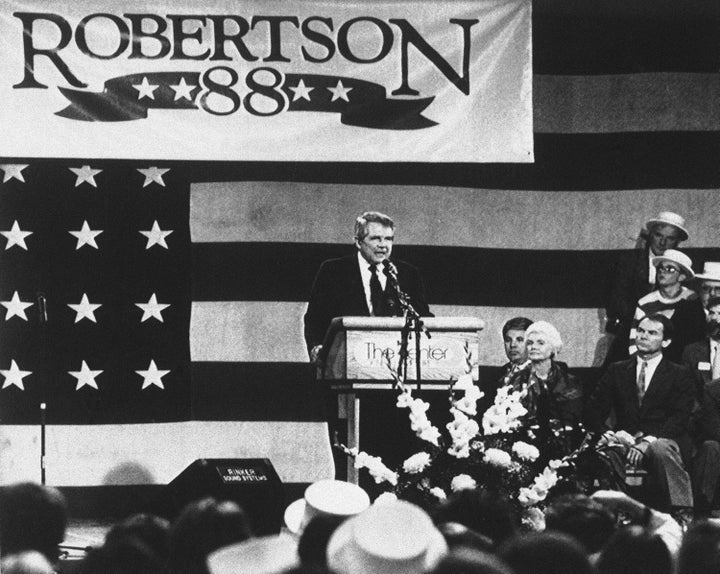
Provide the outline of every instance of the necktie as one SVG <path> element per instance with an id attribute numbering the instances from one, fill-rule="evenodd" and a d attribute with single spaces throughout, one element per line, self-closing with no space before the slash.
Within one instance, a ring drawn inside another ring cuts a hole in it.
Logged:
<path id="1" fill-rule="evenodd" d="M 638 397 L 641 405 L 646 389 L 646 372 L 647 362 L 643 360 L 642 362 L 637 382 L 638 392 Z"/>
<path id="2" fill-rule="evenodd" d="M 712 366 L 712 379 L 715 380 L 720 378 L 720 345 L 715 345 L 715 351 Z"/>
<path id="3" fill-rule="evenodd" d="M 371 276 L 370 283 L 370 295 L 372 310 L 372 315 L 377 316 L 381 316 L 382 288 L 377 273 L 377 267 L 374 265 L 370 265 Z"/>

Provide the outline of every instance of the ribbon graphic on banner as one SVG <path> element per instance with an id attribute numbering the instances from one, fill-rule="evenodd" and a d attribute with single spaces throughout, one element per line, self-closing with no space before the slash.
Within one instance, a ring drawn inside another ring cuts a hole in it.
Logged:
<path id="1" fill-rule="evenodd" d="M 435 122 L 421 115 L 435 98 L 399 99 L 386 98 L 386 89 L 377 83 L 345 77 L 307 74 L 282 74 L 270 68 L 258 68 L 250 73 L 247 80 L 250 90 L 242 95 L 232 88 L 239 78 L 232 68 L 217 67 L 229 75 L 231 84 L 221 84 L 212 80 L 207 73 L 189 72 L 160 72 L 120 76 L 105 81 L 103 92 L 91 92 L 59 87 L 60 92 L 72 103 L 55 114 L 73 120 L 99 122 L 113 122 L 146 119 L 150 109 L 193 110 L 202 109 L 215 115 L 228 115 L 244 108 L 253 115 L 264 116 L 274 115 L 283 111 L 340 113 L 342 124 L 375 129 L 404 130 L 422 129 L 434 126 Z M 211 93 L 226 98 L 230 106 L 229 110 L 214 110 L 208 102 L 208 97 Z M 254 108 L 253 97 L 267 97 L 272 102 L 270 112 Z M 272 85 L 262 84 L 254 77 L 258 71 L 275 76 L 276 82 Z"/>

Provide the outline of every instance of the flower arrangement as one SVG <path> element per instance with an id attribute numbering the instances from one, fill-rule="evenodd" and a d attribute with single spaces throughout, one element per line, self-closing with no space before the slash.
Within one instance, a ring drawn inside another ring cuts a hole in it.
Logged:
<path id="1" fill-rule="evenodd" d="M 340 446 L 353 458 L 356 469 L 365 468 L 378 484 L 383 484 L 394 496 L 427 505 L 444 499 L 452 493 L 464 489 L 483 488 L 506 497 L 516 509 L 526 529 L 542 528 L 544 503 L 550 491 L 562 480 L 567 480 L 574 472 L 577 453 L 568 450 L 563 428 L 553 428 L 550 434 L 538 432 L 537 426 L 529 426 L 524 419 L 527 412 L 522 403 L 523 393 L 506 386 L 499 389 L 494 402 L 483 415 L 481 423 L 477 422 L 477 402 L 484 395 L 473 381 L 469 353 L 466 349 L 467 371 L 449 385 L 450 420 L 443 432 L 427 418 L 428 403 L 412 395 L 412 391 L 400 378 L 395 370 L 389 365 L 398 390 L 397 407 L 408 410 L 411 429 L 422 442 L 423 448 L 406 459 L 397 471 L 390 469 L 377 457 Z"/>

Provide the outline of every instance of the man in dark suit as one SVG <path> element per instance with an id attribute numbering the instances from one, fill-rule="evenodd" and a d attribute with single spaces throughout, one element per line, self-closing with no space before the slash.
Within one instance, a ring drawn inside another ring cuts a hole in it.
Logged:
<path id="1" fill-rule="evenodd" d="M 652 257 L 662 255 L 669 249 L 677 249 L 681 241 L 689 239 L 683 216 L 665 210 L 645 223 L 645 245 L 644 249 L 635 249 L 619 260 L 614 270 L 606 309 L 607 317 L 606 330 L 614 336 L 605 364 L 628 358 L 628 343 L 633 316 L 639 299 L 655 288 L 655 267 L 649 263 Z"/>
<path id="2" fill-rule="evenodd" d="M 653 314 L 641 320 L 637 328 L 637 354 L 629 359 L 611 364 L 592 394 L 586 407 L 585 419 L 588 430 L 597 433 L 607 430 L 606 422 L 610 412 L 614 409 L 616 421 L 614 430 L 624 430 L 635 438 L 635 443 L 625 451 L 628 466 L 643 467 L 648 471 L 648 490 L 655 498 L 655 503 L 660 509 L 671 510 L 684 517 L 692 513 L 693 499 L 690 478 L 684 467 L 681 450 L 689 449 L 688 423 L 695 396 L 691 373 L 687 368 L 663 359 L 662 352 L 670 343 L 672 336 L 672 323 L 663 314 Z"/>
<path id="3" fill-rule="evenodd" d="M 695 377 L 698 399 L 702 398 L 704 386 L 714 379 L 720 378 L 720 297 L 711 297 L 708 301 L 706 307 L 706 339 L 688 345 L 683 349 L 682 361 L 691 371 Z"/>
<path id="4" fill-rule="evenodd" d="M 357 250 L 355 254 L 323 262 L 315 279 L 306 313 L 304 318 L 306 343 L 311 360 L 316 361 L 321 349 L 325 334 L 333 318 L 341 316 L 403 316 L 403 309 L 398 296 L 397 288 L 407 295 L 409 302 L 420 316 L 431 316 L 425 296 L 424 286 L 418 270 L 409 264 L 393 260 L 394 272 L 389 268 L 394 239 L 394 221 L 380 212 L 365 212 L 355 222 L 354 239 Z"/>

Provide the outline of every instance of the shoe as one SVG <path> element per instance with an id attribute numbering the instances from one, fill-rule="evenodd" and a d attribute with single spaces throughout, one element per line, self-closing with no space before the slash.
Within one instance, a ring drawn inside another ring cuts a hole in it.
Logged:
<path id="1" fill-rule="evenodd" d="M 677 507 L 672 509 L 670 514 L 678 523 L 683 531 L 685 532 L 694 519 L 694 513 L 692 507 Z"/>

